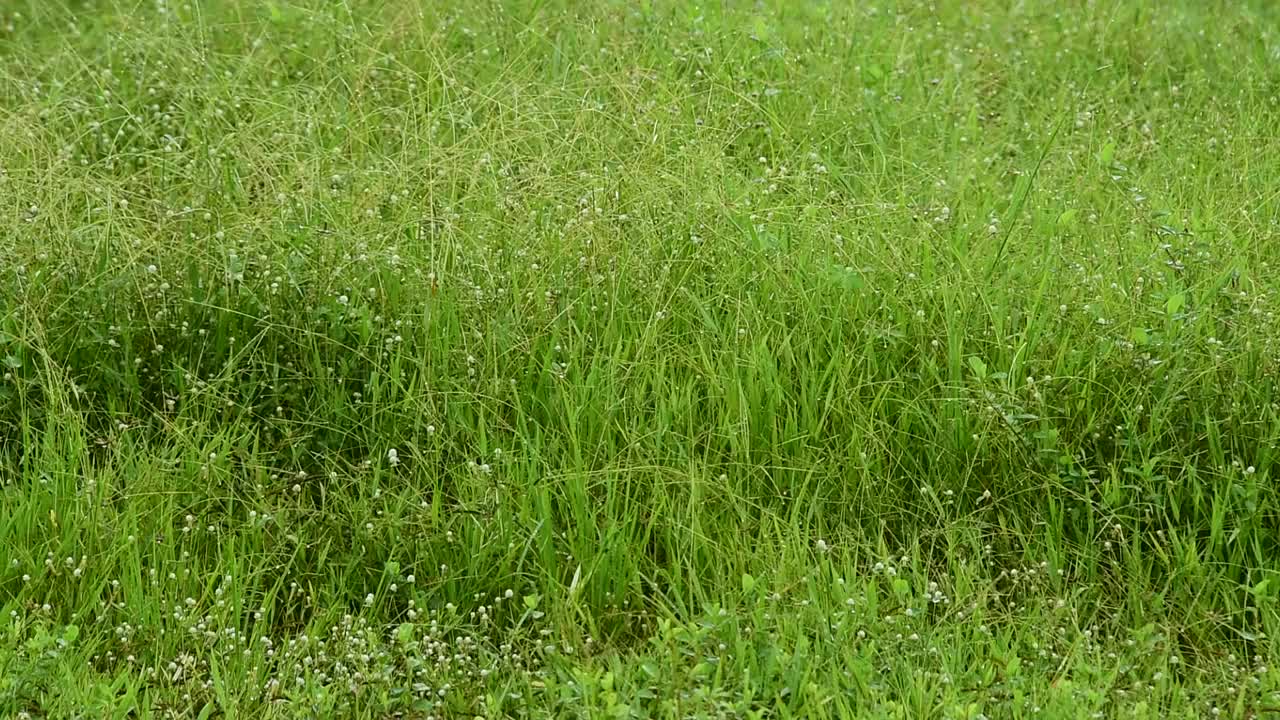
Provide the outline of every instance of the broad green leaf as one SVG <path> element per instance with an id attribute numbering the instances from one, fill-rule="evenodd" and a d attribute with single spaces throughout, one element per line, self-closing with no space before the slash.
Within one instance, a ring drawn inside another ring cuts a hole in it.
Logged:
<path id="1" fill-rule="evenodd" d="M 1114 142 L 1107 142 L 1103 147 L 1099 155 L 1099 162 L 1105 167 L 1109 167 L 1114 162 L 1116 147 Z"/>
<path id="2" fill-rule="evenodd" d="M 968 363 L 975 375 L 980 381 L 986 379 L 988 369 L 986 364 L 981 359 L 976 356 L 970 356 L 968 359 Z"/>
<path id="3" fill-rule="evenodd" d="M 757 16 L 752 19 L 752 36 L 759 41 L 765 42 L 769 40 L 771 32 L 767 22 L 763 17 Z"/>
<path id="4" fill-rule="evenodd" d="M 1006 679 L 1011 679 L 1016 677 L 1019 675 L 1021 667 L 1021 660 L 1019 657 L 1015 656 L 1006 663 L 1005 671 Z"/>

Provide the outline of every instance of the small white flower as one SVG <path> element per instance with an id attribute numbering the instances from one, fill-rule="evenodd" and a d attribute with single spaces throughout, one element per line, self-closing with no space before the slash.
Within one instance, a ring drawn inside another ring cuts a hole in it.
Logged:
<path id="1" fill-rule="evenodd" d="M 344 306 L 348 304 L 349 300 L 348 296 L 344 294 L 345 295 L 341 295 L 336 299 L 339 304 Z"/>
<path id="2" fill-rule="evenodd" d="M 387 451 L 387 458 L 390 465 L 395 466 L 399 464 L 399 460 L 397 450 L 394 448 L 392 448 Z"/>
<path id="3" fill-rule="evenodd" d="M 818 539 L 816 542 L 816 546 L 817 550 L 821 553 L 827 553 L 830 549 L 827 543 L 822 539 Z"/>

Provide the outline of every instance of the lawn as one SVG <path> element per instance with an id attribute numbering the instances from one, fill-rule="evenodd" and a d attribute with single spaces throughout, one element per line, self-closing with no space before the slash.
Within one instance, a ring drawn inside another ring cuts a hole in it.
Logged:
<path id="1" fill-rule="evenodd" d="M 513 0 L 9 0 L 0 12 L 0 718 L 410 718 L 880 718 L 895 720 L 1280 717 L 1280 170 L 1280 6 L 1270 2 L 1136 1 Z"/>

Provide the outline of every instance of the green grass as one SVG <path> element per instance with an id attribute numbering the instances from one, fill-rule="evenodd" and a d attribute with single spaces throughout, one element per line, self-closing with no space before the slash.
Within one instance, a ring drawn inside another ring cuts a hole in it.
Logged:
<path id="1" fill-rule="evenodd" d="M 0 9 L 0 718 L 61 718 L 1097 718 L 1265 717 L 1280 712 L 1280 502 L 1274 460 L 1280 433 L 1280 97 L 1280 12 L 1269 2 L 821 2 L 528 1 L 16 2 Z"/>

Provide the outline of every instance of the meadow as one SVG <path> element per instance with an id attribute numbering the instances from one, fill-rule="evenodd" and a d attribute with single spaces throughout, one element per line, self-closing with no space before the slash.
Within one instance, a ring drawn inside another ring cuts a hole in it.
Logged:
<path id="1" fill-rule="evenodd" d="M 0 718 L 816 718 L 938 719 L 1263 718 L 1280 716 L 1280 496 L 1274 479 L 1280 428 L 1280 7 L 1268 2 L 1007 1 L 385 0 L 9 0 L 0 12 Z"/>

